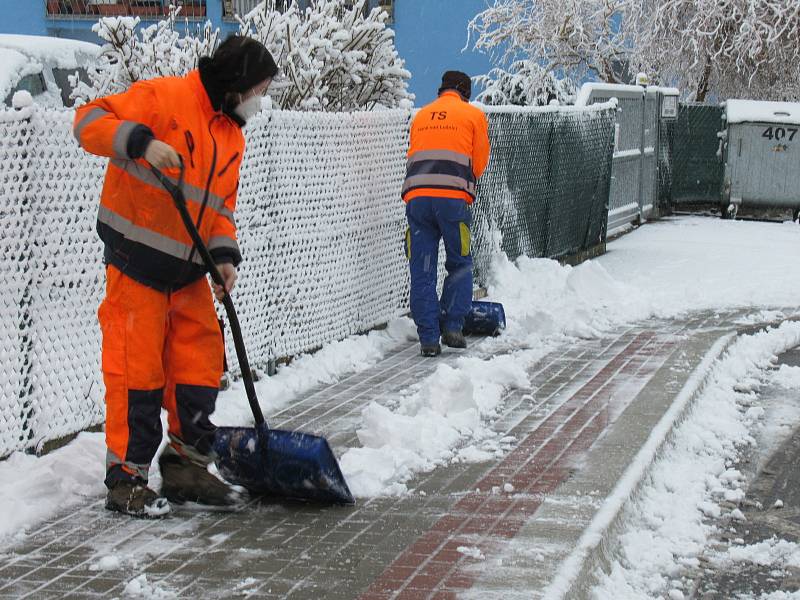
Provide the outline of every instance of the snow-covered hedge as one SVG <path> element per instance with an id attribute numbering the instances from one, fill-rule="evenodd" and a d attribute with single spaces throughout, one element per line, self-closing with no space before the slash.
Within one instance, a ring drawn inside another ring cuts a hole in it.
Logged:
<path id="1" fill-rule="evenodd" d="M 387 14 L 378 7 L 365 14 L 365 0 L 310 0 L 304 9 L 294 0 L 283 10 L 278 10 L 275 0 L 264 0 L 248 14 L 239 18 L 241 35 L 259 40 L 271 51 L 281 71 L 269 91 L 275 107 L 290 110 L 349 111 L 382 108 L 410 108 L 414 97 L 406 90 L 411 74 L 405 68 L 394 47 L 394 32 L 386 26 Z M 181 11 L 173 6 L 168 17 L 158 23 L 142 28 L 138 17 L 103 17 L 92 29 L 106 42 L 100 61 L 88 71 L 91 84 L 79 83 L 75 95 L 84 100 L 124 91 L 135 81 L 170 75 L 182 75 L 196 67 L 200 57 L 211 54 L 219 43 L 219 30 L 212 30 L 210 21 L 191 32 L 181 35 L 177 26 Z"/>

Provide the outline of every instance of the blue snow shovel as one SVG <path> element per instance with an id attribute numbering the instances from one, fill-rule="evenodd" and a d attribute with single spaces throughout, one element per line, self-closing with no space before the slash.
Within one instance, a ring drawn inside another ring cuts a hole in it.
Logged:
<path id="1" fill-rule="evenodd" d="M 466 335 L 483 335 L 494 336 L 499 335 L 501 331 L 505 329 L 506 325 L 505 315 L 503 306 L 499 303 L 482 301 L 473 301 L 470 312 L 466 315 L 462 332 Z"/>
<path id="2" fill-rule="evenodd" d="M 214 444 L 219 472 L 229 482 L 242 486 L 252 494 L 313 501 L 331 504 L 354 504 L 355 502 L 327 440 L 323 437 L 301 432 L 271 429 L 265 421 L 258 401 L 238 319 L 230 296 L 226 292 L 222 301 L 228 318 L 247 396 L 255 421 L 255 427 L 218 427 Z M 177 185 L 159 170 L 151 166 L 151 170 L 171 196 L 189 234 L 214 282 L 224 288 L 224 282 L 187 209 L 183 188 L 184 168 L 182 162 Z"/>

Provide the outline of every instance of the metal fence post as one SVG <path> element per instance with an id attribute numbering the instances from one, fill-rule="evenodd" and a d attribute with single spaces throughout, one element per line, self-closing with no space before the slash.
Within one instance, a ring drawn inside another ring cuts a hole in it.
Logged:
<path id="1" fill-rule="evenodd" d="M 641 98 L 641 115 L 639 143 L 640 156 L 639 161 L 638 200 L 638 220 L 640 224 L 644 221 L 644 183 L 646 162 L 645 151 L 645 132 L 647 120 L 647 101 L 646 90 L 643 90 Z"/>

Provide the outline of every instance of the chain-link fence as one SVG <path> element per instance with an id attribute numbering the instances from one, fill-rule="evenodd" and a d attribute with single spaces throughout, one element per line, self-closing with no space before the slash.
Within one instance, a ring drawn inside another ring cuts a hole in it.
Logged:
<path id="1" fill-rule="evenodd" d="M 672 192 L 674 163 L 673 152 L 673 143 L 676 120 L 660 120 L 658 127 L 659 132 L 658 136 L 657 159 L 658 168 L 657 173 L 657 205 L 660 214 L 664 215 L 670 213 L 672 208 Z"/>
<path id="2" fill-rule="evenodd" d="M 404 176 L 410 112 L 398 110 L 367 113 L 298 113 L 275 111 L 255 117 L 249 126 L 236 214 L 244 261 L 235 297 L 252 363 L 262 369 L 277 357 L 295 355 L 381 324 L 408 311 L 408 269 L 403 250 L 405 219 L 400 193 Z M 71 136 L 73 111 L 52 111 L 31 107 L 18 111 L 0 111 L 0 269 L 5 287 L 0 306 L 0 458 L 16 450 L 36 450 L 47 442 L 104 422 L 103 391 L 99 360 L 100 334 L 95 313 L 104 289 L 102 247 L 94 228 L 106 160 L 84 153 Z M 520 255 L 559 257 L 593 247 L 604 239 L 615 109 L 600 105 L 587 108 L 492 110 L 489 115 L 493 154 L 475 205 L 475 253 L 480 277 L 485 275 L 498 237 L 512 259 Z"/>
<path id="3" fill-rule="evenodd" d="M 95 313 L 104 282 L 99 258 L 103 248 L 93 231 L 104 161 L 81 154 L 71 136 L 71 111 L 34 111 L 29 108 L 18 114 L 0 110 L 0 172 L 2 208 L 0 212 L 0 260 L 5 292 L 0 303 L 0 389 L 3 393 L 0 414 L 0 457 L 14 450 L 35 448 L 44 442 L 102 423 L 103 411 L 97 345 L 100 341 Z"/>
<path id="4" fill-rule="evenodd" d="M 579 110 L 564 108 L 557 111 L 528 111 L 493 109 L 489 114 L 492 159 L 479 184 L 474 216 L 476 274 L 478 281 L 484 282 L 489 271 L 494 232 L 501 232 L 501 249 L 512 259 L 523 256 L 558 258 L 588 250 L 604 241 L 615 119 L 614 108 L 609 105 L 598 105 Z"/>
<path id="5" fill-rule="evenodd" d="M 720 141 L 717 134 L 723 129 L 723 110 L 720 106 L 682 103 L 679 108 L 679 114 L 671 136 L 671 155 L 672 159 L 671 178 L 671 200 L 673 207 L 690 204 L 720 204 L 723 178 L 723 163 L 718 153 Z"/>

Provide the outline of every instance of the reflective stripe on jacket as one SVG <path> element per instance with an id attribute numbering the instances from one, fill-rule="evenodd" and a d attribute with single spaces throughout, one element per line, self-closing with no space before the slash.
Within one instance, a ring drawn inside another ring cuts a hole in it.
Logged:
<path id="1" fill-rule="evenodd" d="M 183 158 L 186 170 L 184 188 L 190 214 L 197 223 L 204 200 L 206 204 L 199 230 L 216 261 L 238 264 L 241 260 L 234 217 L 240 166 L 244 149 L 244 138 L 240 127 L 228 117 L 214 110 L 197 71 L 193 71 L 184 77 L 171 77 L 138 82 L 124 93 L 95 100 L 76 110 L 73 132 L 80 145 L 89 152 L 110 158 L 101 197 L 97 226 L 98 232 L 106 247 L 106 261 L 140 282 L 160 290 L 178 289 L 198 279 L 206 272 L 197 252 L 192 252 L 192 243 L 171 198 L 156 179 L 141 156 L 152 137 L 172 146 Z M 173 180 L 177 182 L 177 171 L 167 171 Z"/>
<path id="2" fill-rule="evenodd" d="M 488 123 L 485 115 L 480 109 L 462 100 L 458 92 L 446 91 L 436 100 L 421 109 L 412 122 L 406 176 L 402 192 L 403 199 L 407 202 L 415 197 L 426 196 L 460 198 L 470 203 L 475 199 L 476 183 L 488 164 L 490 149 L 488 135 Z"/>

